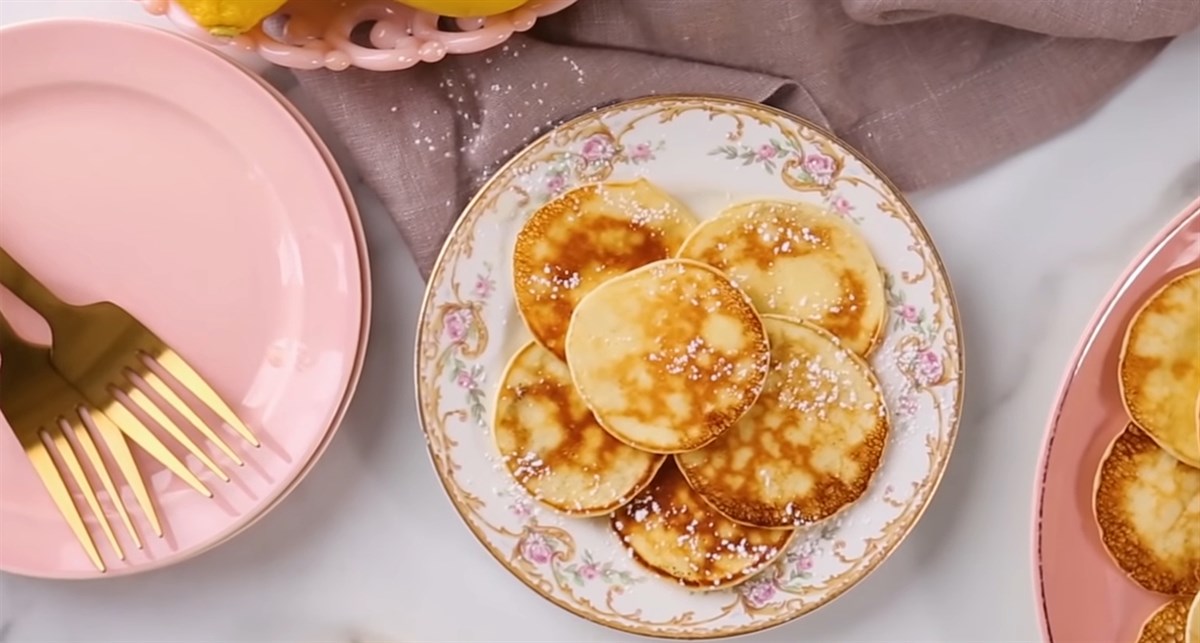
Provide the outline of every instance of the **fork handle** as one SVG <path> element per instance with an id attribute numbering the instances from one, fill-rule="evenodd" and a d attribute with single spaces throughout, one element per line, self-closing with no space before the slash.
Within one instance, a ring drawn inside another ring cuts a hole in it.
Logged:
<path id="1" fill-rule="evenodd" d="M 69 312 L 72 306 L 63 301 L 41 283 L 0 246 L 0 283 L 42 316 L 52 328 L 56 327 L 65 314 Z"/>
<path id="2" fill-rule="evenodd" d="M 26 344 L 18 340 L 19 337 L 4 315 L 0 312 L 0 350 L 3 350 L 6 354 L 10 351 L 15 351 L 22 350 Z"/>

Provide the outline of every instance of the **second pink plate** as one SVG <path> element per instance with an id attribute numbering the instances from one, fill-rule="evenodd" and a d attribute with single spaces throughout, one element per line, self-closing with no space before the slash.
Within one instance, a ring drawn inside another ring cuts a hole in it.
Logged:
<path id="1" fill-rule="evenodd" d="M 1200 199 L 1175 218 L 1139 255 L 1103 303 L 1083 339 L 1070 366 L 1051 417 L 1040 465 L 1034 522 L 1035 582 L 1044 639 L 1060 643 L 1080 641 L 1135 641 L 1146 618 L 1169 598 L 1144 590 L 1127 577 L 1110 559 L 1102 544 L 1093 511 L 1093 491 L 1096 472 L 1107 446 L 1129 422 L 1118 388 L 1117 363 L 1127 324 L 1146 298 L 1174 276 L 1200 263 Z"/>
<path id="2" fill-rule="evenodd" d="M 233 477 L 225 484 L 189 458 L 189 464 L 216 493 L 214 500 L 200 496 L 148 458 L 139 460 L 158 502 L 166 537 L 154 539 L 141 516 L 135 518 L 148 545 L 140 552 L 126 542 L 127 561 L 121 562 L 97 539 L 112 576 L 161 567 L 204 551 L 247 526 L 282 497 L 308 468 L 342 417 L 359 371 L 366 337 L 368 299 L 366 259 L 357 215 L 344 194 L 340 177 L 304 124 L 265 87 L 219 55 L 173 34 L 141 27 L 93 21 L 49 21 L 0 30 L 0 177 L 0 244 L 66 299 L 83 303 L 107 298 L 124 306 L 155 330 L 209 378 L 264 440 L 261 449 L 232 441 L 247 462 L 240 468 L 211 449 L 207 450 Z M 5 422 L 0 423 L 0 570 L 35 576 L 83 579 L 97 574 L 46 496 Z"/>

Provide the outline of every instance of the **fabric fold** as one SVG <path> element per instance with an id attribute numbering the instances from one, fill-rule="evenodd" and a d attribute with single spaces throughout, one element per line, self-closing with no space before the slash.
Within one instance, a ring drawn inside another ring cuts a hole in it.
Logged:
<path id="1" fill-rule="evenodd" d="M 459 57 L 396 74 L 383 74 L 352 69 L 340 72 L 313 72 L 298 74 L 303 88 L 328 113 L 334 130 L 343 139 L 366 180 L 392 214 L 423 275 L 427 277 L 446 234 L 469 199 L 492 172 L 525 145 L 564 121 L 601 106 L 647 95 L 681 93 L 719 94 L 760 102 L 777 95 L 792 97 L 796 112 L 828 128 L 814 102 L 791 81 L 767 75 L 629 52 L 617 56 L 598 47 L 565 49 L 521 35 L 494 52 Z"/>
<path id="2" fill-rule="evenodd" d="M 738 0 L 579 0 L 572 8 L 540 20 L 533 30 L 491 50 L 388 73 L 357 70 L 296 72 L 303 89 L 324 110 L 372 188 L 377 191 L 412 250 L 422 274 L 427 276 L 449 229 L 473 193 L 495 168 L 553 125 L 597 107 L 641 96 L 678 93 L 715 94 L 763 102 L 809 119 L 858 149 L 905 191 L 955 180 L 1065 129 L 1085 117 L 1162 50 L 1172 37 L 1200 25 L 1200 3 L 1195 0 L 1012 1 L 990 0 Z"/>

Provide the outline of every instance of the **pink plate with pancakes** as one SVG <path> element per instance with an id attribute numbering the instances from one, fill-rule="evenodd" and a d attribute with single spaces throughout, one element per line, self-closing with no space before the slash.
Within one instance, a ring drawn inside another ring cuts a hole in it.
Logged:
<path id="1" fill-rule="evenodd" d="M 1136 258 L 1100 306 L 1072 360 L 1051 415 L 1039 468 L 1034 523 L 1034 555 L 1035 587 L 1044 640 L 1055 642 L 1084 641 L 1135 641 L 1146 618 L 1170 598 L 1141 588 L 1112 561 L 1102 544 L 1093 509 L 1093 492 L 1097 470 L 1109 444 L 1129 423 L 1119 390 L 1117 365 L 1125 331 L 1133 315 L 1156 290 L 1176 276 L 1200 264 L 1200 200 L 1196 200 L 1163 229 Z"/>
<path id="2" fill-rule="evenodd" d="M 72 20 L 30 23 L 0 30 L 0 170 L 0 244 L 68 302 L 112 300 L 139 317 L 200 370 L 263 440 L 261 449 L 229 438 L 247 464 L 239 468 L 208 444 L 205 449 L 232 477 L 225 484 L 189 456 L 185 461 L 215 493 L 214 499 L 203 498 L 148 457 L 138 457 L 164 523 L 165 537 L 156 539 L 131 496 L 125 498 L 146 546 L 138 551 L 117 528 L 128 557 L 120 562 L 101 537 L 95 540 L 113 576 L 168 566 L 214 547 L 253 523 L 290 491 L 314 463 L 341 420 L 360 372 L 369 310 L 369 278 L 360 223 L 343 179 L 311 127 L 270 88 L 213 51 L 165 31 L 114 23 Z M 0 423 L 0 570 L 50 578 L 100 577 L 57 513 L 4 420 Z M 38 321 L 0 289 L 0 307 L 30 339 L 48 339 Z M 111 521 L 117 517 L 105 498 Z"/>

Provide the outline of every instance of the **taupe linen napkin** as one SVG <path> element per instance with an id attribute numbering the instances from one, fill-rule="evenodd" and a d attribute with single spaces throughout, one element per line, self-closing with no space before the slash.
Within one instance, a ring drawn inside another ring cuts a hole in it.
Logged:
<path id="1" fill-rule="evenodd" d="M 301 85 L 324 110 L 400 228 L 425 277 L 456 215 L 489 172 L 545 128 L 594 107 L 642 95 L 686 92 L 724 94 L 772 104 L 817 122 L 862 151 L 906 191 L 961 177 L 1079 121 L 1160 51 L 1170 38 L 1200 25 L 1200 0 L 580 0 L 572 8 L 541 20 L 532 33 L 514 37 L 505 47 L 397 72 L 298 72 Z"/>

